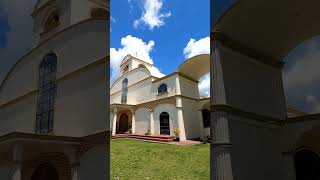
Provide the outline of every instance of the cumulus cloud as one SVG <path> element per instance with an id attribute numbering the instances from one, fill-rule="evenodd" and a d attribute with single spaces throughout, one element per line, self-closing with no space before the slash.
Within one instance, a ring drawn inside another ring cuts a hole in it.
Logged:
<path id="1" fill-rule="evenodd" d="M 198 40 L 192 39 L 190 39 L 183 51 L 183 53 L 185 56 L 185 58 L 190 58 L 200 54 L 210 54 L 210 37 L 206 37 Z M 199 90 L 200 96 L 204 96 L 209 97 L 210 95 L 210 72 L 199 79 Z"/>
<path id="2" fill-rule="evenodd" d="M 285 69 L 283 75 L 283 79 L 286 97 L 288 106 L 292 105 L 298 108 L 307 112 L 320 112 L 319 103 L 320 96 L 319 92 L 320 86 L 320 73 L 319 69 L 320 63 L 319 59 L 320 57 L 320 36 L 308 40 L 301 44 L 289 53 L 289 54 L 284 60 L 286 63 Z"/>
<path id="3" fill-rule="evenodd" d="M 197 55 L 202 54 L 210 54 L 210 37 L 206 37 L 199 40 L 198 41 L 194 39 L 190 39 L 190 40 L 187 45 L 184 49 L 183 52 L 186 58 L 190 58 Z"/>
<path id="4" fill-rule="evenodd" d="M 7 20 L 10 29 L 6 34 L 7 43 L 5 48 L 0 48 L 0 59 L 1 57 L 0 66 L 0 80 L 1 84 L 5 75 L 15 62 L 32 48 L 32 29 L 33 23 L 32 19 L 30 15 L 34 7 L 36 0 L 0 0 L 0 12 Z"/>
<path id="5" fill-rule="evenodd" d="M 210 97 L 210 73 L 209 73 L 205 75 L 200 78 L 199 83 L 199 90 L 200 96 L 209 97 Z"/>
<path id="6" fill-rule="evenodd" d="M 120 73 L 120 65 L 123 59 L 126 55 L 130 54 L 133 56 L 143 60 L 148 63 L 153 64 L 153 60 L 150 56 L 150 52 L 154 49 L 155 42 L 151 40 L 149 42 L 145 42 L 141 39 L 130 35 L 126 35 L 128 36 L 121 38 L 121 43 L 122 47 L 117 49 L 115 48 L 111 48 L 110 51 L 110 55 L 111 77 L 111 82 L 112 82 L 119 77 Z M 158 68 L 154 67 L 149 69 L 153 75 L 161 77 L 165 75 L 163 74 L 162 74 Z"/>
<path id="7" fill-rule="evenodd" d="M 313 108 L 309 111 L 311 112 L 320 112 L 320 102 L 315 96 L 311 95 L 307 95 L 306 98 L 306 103 L 310 104 Z"/>
<path id="8" fill-rule="evenodd" d="M 144 0 L 143 8 L 141 17 L 139 19 L 135 20 L 133 24 L 135 28 L 137 28 L 142 24 L 143 24 L 149 27 L 150 30 L 154 29 L 156 27 L 160 28 L 159 27 L 164 25 L 165 24 L 164 19 L 169 17 L 171 16 L 171 12 L 165 13 L 161 13 L 161 9 L 163 5 L 163 0 Z"/>

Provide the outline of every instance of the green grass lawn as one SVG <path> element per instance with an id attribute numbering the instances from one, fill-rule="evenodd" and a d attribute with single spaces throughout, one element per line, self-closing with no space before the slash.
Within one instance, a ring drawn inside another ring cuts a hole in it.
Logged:
<path id="1" fill-rule="evenodd" d="M 134 140 L 122 139 L 112 139 L 110 146 L 110 156 L 111 180 L 117 179 L 122 180 L 144 180 L 142 179 L 156 180 L 208 180 L 210 175 L 210 148 L 209 144 L 202 144 L 190 146 L 183 146 L 146 142 Z"/>

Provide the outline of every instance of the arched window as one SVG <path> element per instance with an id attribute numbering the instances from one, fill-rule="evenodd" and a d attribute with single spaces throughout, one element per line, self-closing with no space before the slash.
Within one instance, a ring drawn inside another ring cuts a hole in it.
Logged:
<path id="1" fill-rule="evenodd" d="M 53 131 L 54 109 L 57 85 L 56 87 L 56 77 L 57 61 L 57 57 L 55 54 L 51 53 L 47 55 L 46 55 L 42 61 L 39 68 L 38 94 L 37 106 L 36 123 L 36 133 L 46 134 L 49 133 Z"/>
<path id="2" fill-rule="evenodd" d="M 205 108 L 202 112 L 203 121 L 203 125 L 206 129 L 206 127 L 210 127 L 210 111 L 206 109 Z"/>
<path id="3" fill-rule="evenodd" d="M 142 64 L 139 64 L 138 67 L 141 68 L 146 68 L 146 66 Z"/>
<path id="4" fill-rule="evenodd" d="M 128 80 L 126 77 L 122 82 L 122 92 L 121 103 L 127 103 L 127 99 L 128 87 Z"/>
<path id="5" fill-rule="evenodd" d="M 94 18 L 98 18 L 107 19 L 109 16 L 109 14 L 107 10 L 100 8 L 96 8 L 92 10 L 91 13 L 91 17 Z"/>
<path id="6" fill-rule="evenodd" d="M 54 11 L 54 12 L 50 14 L 46 20 L 45 24 L 44 25 L 44 29 L 43 31 L 44 33 L 50 31 L 60 25 L 60 17 L 58 11 Z"/>
<path id="7" fill-rule="evenodd" d="M 167 90 L 167 85 L 165 84 L 161 84 L 158 88 L 158 94 L 165 93 L 169 92 Z"/>
<path id="8" fill-rule="evenodd" d="M 126 65 L 123 71 L 124 72 L 128 71 L 129 67 L 130 66 Z"/>

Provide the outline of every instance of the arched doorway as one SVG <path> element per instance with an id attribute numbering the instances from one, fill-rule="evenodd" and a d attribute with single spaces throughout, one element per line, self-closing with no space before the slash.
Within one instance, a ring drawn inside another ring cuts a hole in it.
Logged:
<path id="1" fill-rule="evenodd" d="M 169 135 L 170 135 L 170 127 L 169 114 L 166 112 L 162 112 L 160 115 L 160 134 Z"/>
<path id="2" fill-rule="evenodd" d="M 205 128 L 210 127 L 210 111 L 206 109 L 202 110 L 203 123 L 203 127 Z"/>
<path id="3" fill-rule="evenodd" d="M 319 180 L 320 178 L 320 157 L 315 153 L 309 150 L 301 150 L 296 153 L 294 159 L 295 159 L 296 179 L 299 180 Z"/>
<path id="4" fill-rule="evenodd" d="M 119 121 L 119 126 L 118 133 L 124 133 L 128 131 L 129 129 L 129 118 L 127 114 L 126 113 L 122 113 L 124 114 L 121 114 Z"/>
<path id="5" fill-rule="evenodd" d="M 55 168 L 52 164 L 48 162 L 49 163 L 44 163 L 39 165 L 32 175 L 31 180 L 59 180 L 59 176 Z"/>

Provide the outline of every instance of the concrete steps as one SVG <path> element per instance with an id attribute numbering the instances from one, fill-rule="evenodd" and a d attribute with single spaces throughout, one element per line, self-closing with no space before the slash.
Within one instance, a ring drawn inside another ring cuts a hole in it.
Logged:
<path id="1" fill-rule="evenodd" d="M 117 134 L 111 137 L 111 138 L 115 139 L 120 138 L 139 139 L 142 140 L 162 142 L 173 142 L 175 138 L 174 136 L 164 135 L 149 135 L 133 134 Z"/>

